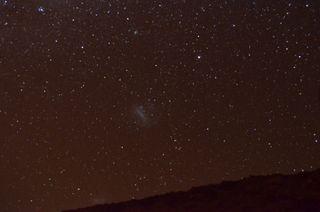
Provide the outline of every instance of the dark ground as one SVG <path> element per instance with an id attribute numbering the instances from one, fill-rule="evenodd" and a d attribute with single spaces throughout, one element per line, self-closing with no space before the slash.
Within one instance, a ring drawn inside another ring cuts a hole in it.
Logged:
<path id="1" fill-rule="evenodd" d="M 186 192 L 169 193 L 164 195 L 152 197 L 140 200 L 135 200 L 114 204 L 101 205 L 88 208 L 68 211 L 71 212 L 102 212 L 106 211 L 115 212 L 125 212 L 150 211 L 154 212 L 163 211 L 169 212 L 170 211 L 229 211 L 271 211 L 269 212 L 286 211 L 303 212 L 308 211 L 313 212 L 320 211 L 320 170 L 301 173 L 294 175 L 283 175 L 255 176 L 243 179 L 244 180 L 233 182 L 225 182 L 215 185 L 211 185 L 194 188 Z"/>

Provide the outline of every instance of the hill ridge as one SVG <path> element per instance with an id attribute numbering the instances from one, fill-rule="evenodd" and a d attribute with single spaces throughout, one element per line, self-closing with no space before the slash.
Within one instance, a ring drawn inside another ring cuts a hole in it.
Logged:
<path id="1" fill-rule="evenodd" d="M 237 181 L 224 181 L 219 184 L 213 184 L 194 187 L 186 191 L 180 191 L 167 193 L 136 200 L 137 199 L 117 203 L 113 203 L 93 206 L 85 208 L 65 211 L 63 212 L 102 212 L 106 211 L 111 212 L 156 211 L 191 211 L 270 211 L 309 211 L 311 212 L 320 211 L 320 169 L 317 170 L 286 175 L 284 174 L 275 174 L 263 176 L 250 176 Z"/>

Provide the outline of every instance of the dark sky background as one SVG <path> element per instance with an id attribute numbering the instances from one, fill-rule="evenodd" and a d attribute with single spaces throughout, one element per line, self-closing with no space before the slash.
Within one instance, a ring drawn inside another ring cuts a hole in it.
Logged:
<path id="1" fill-rule="evenodd" d="M 0 199 L 1 211 L 15 212 L 56 211 L 102 203 L 116 202 L 174 191 L 189 189 L 194 186 L 218 183 L 224 180 L 235 180 L 251 175 L 263 175 L 275 173 L 292 173 L 320 168 L 320 110 L 319 97 L 320 75 L 320 1 L 236 0 L 217 1 L 201 0 L 37 0 L 0 0 Z"/>

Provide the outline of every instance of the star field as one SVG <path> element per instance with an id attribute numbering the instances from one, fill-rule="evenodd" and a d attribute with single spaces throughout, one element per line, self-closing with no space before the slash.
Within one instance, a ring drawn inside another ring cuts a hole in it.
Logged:
<path id="1" fill-rule="evenodd" d="M 48 212 L 150 196 L 228 180 L 235 180 L 251 175 L 263 175 L 275 173 L 292 173 L 320 168 L 320 25 L 319 2 L 307 0 L 286 1 L 245 1 L 175 0 L 168 1 L 126 0 L 0 0 L 0 195 L 1 211 Z"/>

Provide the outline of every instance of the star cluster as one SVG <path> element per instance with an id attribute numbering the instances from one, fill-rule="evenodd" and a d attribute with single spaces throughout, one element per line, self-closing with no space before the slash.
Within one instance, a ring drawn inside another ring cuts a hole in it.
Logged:
<path id="1" fill-rule="evenodd" d="M 320 88 L 320 25 L 319 2 L 306 0 L 286 1 L 245 0 L 241 1 L 179 0 L 71 0 L 0 0 L 0 153 L 1 211 L 45 211 L 50 212 L 108 202 L 116 202 L 174 191 L 189 189 L 194 186 L 239 179 L 251 175 L 279 173 L 291 173 L 320 168 Z"/>

